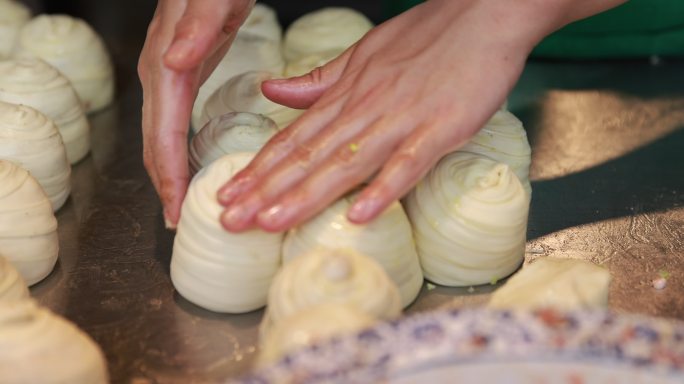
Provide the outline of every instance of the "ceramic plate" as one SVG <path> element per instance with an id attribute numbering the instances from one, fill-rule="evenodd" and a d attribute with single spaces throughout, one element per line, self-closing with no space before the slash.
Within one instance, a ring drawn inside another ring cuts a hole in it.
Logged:
<path id="1" fill-rule="evenodd" d="M 472 309 L 443 311 L 412 316 L 390 323 L 384 323 L 363 332 L 298 351 L 273 366 L 261 370 L 237 382 L 246 383 L 362 383 L 386 382 L 398 384 L 456 382 L 485 384 L 490 383 L 562 383 L 567 384 L 592 383 L 684 383 L 684 323 L 633 315 L 620 315 L 603 312 L 566 313 L 550 310 L 542 310 L 535 312 Z"/>

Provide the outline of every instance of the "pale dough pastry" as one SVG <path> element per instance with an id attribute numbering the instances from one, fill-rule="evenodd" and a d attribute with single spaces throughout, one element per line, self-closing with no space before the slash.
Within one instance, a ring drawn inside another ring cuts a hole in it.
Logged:
<path id="1" fill-rule="evenodd" d="M 219 219 L 224 208 L 217 200 L 217 190 L 252 159 L 253 153 L 234 153 L 222 157 L 203 169 L 193 178 L 182 206 L 181 214 L 174 243 L 171 264 L 171 278 L 175 288 L 183 297 L 197 305 L 216 312 L 241 313 L 257 309 L 265 305 L 270 284 L 280 264 L 280 252 L 283 235 L 256 230 L 239 233 L 228 232 L 221 226 Z"/>
<path id="2" fill-rule="evenodd" d="M 69 196 L 71 189 L 70 180 L 71 168 L 66 155 L 66 150 L 56 125 L 42 113 L 28 106 L 0 102 L 0 158 L 14 162 L 31 173 L 37 180 L 47 195 L 55 211 L 61 207 Z"/>
<path id="3" fill-rule="evenodd" d="M 526 191 L 531 196 L 531 187 L 529 179 L 529 171 L 531 160 L 531 149 L 522 122 L 511 113 L 505 110 L 501 110 L 496 112 L 480 131 L 465 145 L 459 149 L 459 151 L 470 152 L 481 154 L 503 163 L 508 164 L 521 182 Z"/>
<path id="4" fill-rule="evenodd" d="M 234 112 L 246 112 L 263 115 L 274 121 L 279 129 L 283 129 L 303 113 L 303 110 L 289 108 L 273 102 L 266 98 L 261 91 L 261 83 L 273 77 L 271 73 L 262 71 L 249 71 L 232 78 L 214 92 L 205 104 L 200 124 L 204 125 L 210 120 L 227 113 Z"/>
<path id="5" fill-rule="evenodd" d="M 405 200 L 407 212 L 414 229 L 414 235 L 421 264 L 426 278 L 440 285 L 461 286 L 484 284 L 508 276 L 523 262 L 529 204 L 529 199 L 520 182 L 509 166 L 480 155 L 466 152 L 456 152 L 446 156 L 418 183 Z"/>
<path id="6" fill-rule="evenodd" d="M 0 101 L 16 104 L 23 104 L 34 108 L 42 113 L 56 124 L 62 137 L 70 163 L 74 164 L 86 156 L 90 149 L 90 128 L 77 95 L 70 83 L 58 70 L 40 59 L 17 59 L 13 60 L 0 61 Z"/>
<path id="7" fill-rule="evenodd" d="M 283 245 L 283 261 L 286 263 L 298 256 L 320 248 L 334 249 L 350 248 L 377 261 L 398 287 L 402 298 L 402 306 L 408 306 L 417 296 L 422 286 L 423 278 L 410 224 L 403 208 L 398 202 L 394 202 L 379 216 L 371 222 L 363 225 L 353 224 L 347 220 L 346 214 L 358 194 L 352 194 L 337 201 L 315 217 L 288 232 Z"/>
<path id="8" fill-rule="evenodd" d="M 34 57 L 42 59 L 54 66 L 70 81 L 81 101 L 86 112 L 96 111 L 107 106 L 112 102 L 114 95 L 114 73 L 112 63 L 106 48 L 100 36 L 83 20 L 66 15 L 41 15 L 34 18 L 22 28 L 16 50 L 19 57 Z"/>
<path id="9" fill-rule="evenodd" d="M 22 3 L 14 0 L 0 0 L 0 59 L 10 57 L 14 49 L 21 27 L 31 19 L 31 12 L 29 8 Z"/>
<path id="10" fill-rule="evenodd" d="M 286 355 L 308 346 L 323 342 L 334 337 L 353 333 L 372 326 L 376 320 L 369 315 L 350 305 L 331 303 L 326 303 L 313 306 L 291 316 L 279 324 L 265 338 L 260 340 L 259 365 L 266 365 L 274 363 Z"/>
<path id="11" fill-rule="evenodd" d="M 309 54 L 324 52 L 334 52 L 341 53 L 362 38 L 373 26 L 372 22 L 361 13 L 349 8 L 335 7 L 328 7 L 307 14 L 294 21 L 286 31 L 283 46 L 283 53 L 287 61 L 291 62 Z"/>
<path id="12" fill-rule="evenodd" d="M 29 297 L 29 290 L 24 280 L 14 266 L 4 257 L 2 255 L 0 250 L 0 301 L 24 299 Z"/>
<path id="13" fill-rule="evenodd" d="M 286 78 L 304 75 L 310 72 L 314 69 L 322 66 L 331 61 L 339 55 L 339 51 L 331 50 L 333 51 L 318 52 L 303 56 L 287 63 L 284 74 Z"/>
<path id="14" fill-rule="evenodd" d="M 607 269 L 583 260 L 542 257 L 536 260 L 511 277 L 505 284 L 494 292 L 489 303 L 490 307 L 501 308 L 530 309 L 548 307 L 570 311 L 575 310 L 602 309 L 607 307 L 609 287 L 611 276 Z"/>
<path id="15" fill-rule="evenodd" d="M 262 337 L 268 337 L 272 329 L 287 318 L 311 307 L 325 303 L 349 305 L 354 307 L 374 318 L 386 319 L 398 316 L 401 310 L 401 297 L 396 286 L 378 263 L 374 260 L 351 249 L 331 249 L 320 248 L 294 258 L 284 266 L 276 276 L 269 291 L 266 313 L 260 329 Z"/>
<path id="16" fill-rule="evenodd" d="M 105 384 L 109 382 L 106 364 L 103 353 L 95 342 L 72 323 L 37 305 L 32 299 L 6 301 L 0 300 L 0 376 L 3 384 L 23 384 L 30 383 L 53 384 Z"/>
<path id="17" fill-rule="evenodd" d="M 188 153 L 191 172 L 195 173 L 207 166 L 217 159 L 227 154 L 242 152 L 249 152 L 256 153 L 279 130 L 274 122 L 265 116 L 248 113 L 232 113 L 213 118 L 203 129 L 194 136 L 190 144 Z"/>
<path id="18" fill-rule="evenodd" d="M 8 161 L 0 160 L 0 254 L 8 259 L 18 270 L 28 285 L 33 285 L 46 277 L 52 270 L 57 260 L 59 250 L 57 231 L 57 221 L 52 210 L 52 206 L 38 183 L 27 171 Z"/>

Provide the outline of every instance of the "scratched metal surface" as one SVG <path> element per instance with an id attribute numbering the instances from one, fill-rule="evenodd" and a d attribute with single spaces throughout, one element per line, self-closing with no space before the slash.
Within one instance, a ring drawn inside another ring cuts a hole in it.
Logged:
<path id="1" fill-rule="evenodd" d="M 525 122 L 533 149 L 532 175 L 534 192 L 530 215 L 527 259 L 546 256 L 581 258 L 607 265 L 613 276 L 610 294 L 611 309 L 684 319 L 684 91 L 684 62 L 666 61 L 656 66 L 643 61 L 583 63 L 534 62 L 529 64 L 511 98 L 510 108 Z M 117 63 L 118 97 L 114 106 L 93 116 L 93 154 L 73 168 L 73 195 L 59 213 L 60 259 L 54 272 L 31 290 L 40 302 L 77 323 L 104 348 L 113 383 L 193 383 L 218 382 L 246 371 L 255 354 L 256 327 L 262 312 L 239 315 L 223 315 L 201 310 L 176 295 L 168 277 L 173 234 L 163 229 L 159 203 L 142 167 L 140 124 L 141 91 L 135 75 L 135 65 L 148 13 L 127 13 L 106 2 L 86 13 L 104 35 Z M 494 286 L 482 286 L 469 293 L 467 289 L 425 288 L 408 313 L 445 306 L 470 306 L 484 302 Z M 649 285 L 662 269 L 672 274 L 666 289 L 657 292 Z"/>

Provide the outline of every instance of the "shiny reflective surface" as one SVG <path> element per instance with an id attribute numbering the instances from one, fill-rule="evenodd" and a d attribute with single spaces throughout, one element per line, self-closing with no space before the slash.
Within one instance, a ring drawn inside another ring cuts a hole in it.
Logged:
<path id="1" fill-rule="evenodd" d="M 684 318 L 684 129 L 684 62 L 665 61 L 657 67 L 644 62 L 572 63 L 530 63 L 511 98 L 510 109 L 525 122 L 533 149 L 532 181 L 534 190 L 528 232 L 527 259 L 546 256 L 583 258 L 607 265 L 613 276 L 609 307 L 618 311 Z M 77 323 L 103 347 L 114 383 L 190 383 L 219 382 L 246 371 L 255 354 L 256 328 L 262 312 L 239 315 L 220 315 L 201 310 L 176 295 L 168 277 L 173 235 L 164 229 L 159 203 L 143 168 L 140 128 L 141 91 L 135 73 L 136 55 L 142 43 L 144 25 L 133 28 L 116 28 L 110 19 L 94 17 L 96 29 L 100 20 L 108 45 L 113 50 L 118 72 L 118 96 L 114 106 L 90 117 L 93 125 L 93 153 L 73 168 L 71 198 L 58 214 L 61 249 L 57 269 L 44 281 L 31 289 L 40 302 Z M 444 306 L 467 306 L 485 302 L 494 285 L 462 289 L 426 286 L 409 313 Z M 671 274 L 666 289 L 656 291 L 650 284 L 662 269 Z"/>

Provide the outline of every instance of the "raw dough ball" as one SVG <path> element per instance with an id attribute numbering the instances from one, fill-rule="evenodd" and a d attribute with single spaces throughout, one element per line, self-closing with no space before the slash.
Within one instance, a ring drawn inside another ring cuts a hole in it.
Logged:
<path id="1" fill-rule="evenodd" d="M 22 26 L 30 20 L 31 16 L 31 11 L 23 4 L 17 1 L 11 0 L 0 0 L 0 60 L 12 55 L 18 36 L 19 32 Z"/>
<path id="2" fill-rule="evenodd" d="M 57 231 L 57 222 L 50 203 L 40 185 L 27 171 L 8 161 L 0 160 L 0 253 L 10 261 L 19 271 L 28 285 L 33 285 L 46 277 L 53 269 L 57 259 L 59 249 Z"/>
<path id="3" fill-rule="evenodd" d="M 272 74 L 268 72 L 250 71 L 234 77 L 219 88 L 206 102 L 200 124 L 206 124 L 209 120 L 230 112 L 246 112 L 263 115 L 274 121 L 279 129 L 283 129 L 303 113 L 303 110 L 289 108 L 275 103 L 267 99 L 261 91 L 261 82 L 272 78 Z"/>
<path id="4" fill-rule="evenodd" d="M 95 342 L 87 335 L 70 322 L 37 305 L 33 300 L 25 300 L 4 301 L 0 300 L 0 376 L 3 384 L 21 384 L 30 383 L 53 384 L 103 384 L 108 383 L 107 369 L 103 354 Z"/>
<path id="5" fill-rule="evenodd" d="M 286 32 L 283 47 L 283 54 L 288 62 L 294 61 L 302 57 L 315 53 L 333 51 L 339 54 L 351 46 L 364 36 L 373 26 L 372 22 L 362 14 L 349 8 L 328 7 L 306 14 L 293 22 Z"/>
<path id="6" fill-rule="evenodd" d="M 17 270 L 10 263 L 6 258 L 0 255 L 0 301 L 15 300 L 27 298 L 29 297 L 29 291 L 25 282 Z"/>
<path id="7" fill-rule="evenodd" d="M 492 295 L 489 305 L 496 308 L 510 308 L 531 309 L 543 307 L 550 307 L 562 310 L 568 310 L 599 309 L 607 307 L 609 285 L 611 278 L 610 273 L 606 269 L 584 260 L 548 258 L 548 257 L 538 259 L 514 275 Z"/>
<path id="8" fill-rule="evenodd" d="M 257 309 L 265 305 L 269 287 L 280 263 L 280 252 L 283 235 L 256 230 L 239 233 L 231 233 L 223 229 L 219 221 L 223 208 L 217 201 L 217 190 L 236 173 L 248 164 L 254 154 L 246 153 L 234 153 L 223 157 L 215 161 L 208 167 L 203 169 L 193 178 L 182 206 L 181 214 L 174 243 L 171 265 L 171 278 L 175 287 L 182 296 L 197 305 L 216 312 L 241 313 Z"/>
<path id="9" fill-rule="evenodd" d="M 531 160 L 531 150 L 526 133 L 521 121 L 508 111 L 502 110 L 496 112 L 483 128 L 464 146 L 459 151 L 471 152 L 480 154 L 509 165 L 520 181 L 528 194 L 531 195 L 531 187 L 529 179 L 529 171 Z"/>
<path id="10" fill-rule="evenodd" d="M 339 55 L 339 51 L 327 51 L 325 52 L 315 53 L 304 56 L 288 63 L 285 69 L 284 76 L 286 78 L 304 75 L 310 72 L 314 69 L 322 66 L 331 61 Z"/>
<path id="11" fill-rule="evenodd" d="M 370 223 L 363 225 L 353 224 L 347 220 L 346 214 L 358 194 L 354 194 L 339 200 L 315 217 L 289 232 L 286 236 L 283 246 L 283 261 L 287 263 L 294 258 L 312 251 L 317 248 L 336 249 L 352 249 L 377 261 L 398 287 L 401 295 L 402 306 L 407 306 L 416 298 L 422 286 L 423 278 L 413 238 L 411 226 L 402 206 L 397 202 L 393 203 L 378 217 Z"/>
<path id="12" fill-rule="evenodd" d="M 261 326 L 261 337 L 268 337 L 272 329 L 286 319 L 300 312 L 322 303 L 341 304 L 352 306 L 374 318 L 386 319 L 398 316 L 401 310 L 401 299 L 398 289 L 377 262 L 350 249 L 339 249 L 333 250 L 321 248 L 295 258 L 284 266 L 274 279 L 268 295 L 268 304 L 265 316 Z"/>
<path id="13" fill-rule="evenodd" d="M 192 112 L 192 127 L 195 132 L 199 131 L 209 119 L 201 120 L 205 103 L 210 96 L 229 79 L 248 71 L 264 71 L 277 75 L 281 75 L 286 64 L 281 51 L 281 41 L 282 29 L 277 22 L 274 12 L 269 8 L 260 4 L 256 4 L 248 18 L 238 32 L 228 52 L 199 90 Z M 237 112 L 252 112 L 247 110 Z"/>
<path id="14" fill-rule="evenodd" d="M 55 211 L 61 207 L 69 196 L 71 188 L 70 183 L 71 168 L 67 158 L 65 148 L 56 125 L 44 115 L 31 107 L 0 102 L 0 158 L 14 162 L 31 173 L 37 180 L 47 195 Z"/>
<path id="15" fill-rule="evenodd" d="M 265 116 L 248 113 L 231 113 L 213 118 L 203 129 L 194 136 L 189 147 L 189 157 L 190 169 L 194 173 L 207 166 L 217 159 L 227 154 L 242 152 L 249 152 L 256 153 L 278 130 L 274 122 Z"/>
<path id="16" fill-rule="evenodd" d="M 273 329 L 267 338 L 260 340 L 261 348 L 259 356 L 259 364 L 264 365 L 275 363 L 287 354 L 311 345 L 325 341 L 334 337 L 353 333 L 369 327 L 375 323 L 375 319 L 351 305 L 324 303 L 305 309 L 286 319 Z"/>
<path id="17" fill-rule="evenodd" d="M 465 152 L 455 152 L 444 157 L 409 194 L 406 199 L 406 209 L 414 230 L 414 234 L 421 265 L 426 278 L 438 284 L 449 286 L 467 286 L 487 283 L 505 277 L 514 271 L 523 261 L 529 205 L 529 199 L 520 182 L 509 166 L 479 155 Z"/>
<path id="18" fill-rule="evenodd" d="M 23 104 L 35 108 L 46 116 L 56 124 L 62 137 L 70 163 L 74 164 L 86 156 L 90 149 L 90 136 L 89 125 L 77 95 L 68 80 L 56 69 L 40 59 L 17 59 L 13 60 L 0 61 L 0 101 L 16 104 Z"/>
<path id="19" fill-rule="evenodd" d="M 22 28 L 17 46 L 17 56 L 34 57 L 42 59 L 54 66 L 70 81 L 84 106 L 86 112 L 96 111 L 108 105 L 112 102 L 114 94 L 114 75 L 110 57 L 102 40 L 96 33 L 85 21 L 65 15 L 40 15 L 33 19 Z"/>

